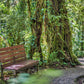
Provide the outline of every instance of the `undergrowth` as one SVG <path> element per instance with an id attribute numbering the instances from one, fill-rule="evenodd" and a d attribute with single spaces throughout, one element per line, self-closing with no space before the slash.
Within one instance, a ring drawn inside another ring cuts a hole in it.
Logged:
<path id="1" fill-rule="evenodd" d="M 32 75 L 26 74 L 28 73 L 18 74 L 20 75 L 16 78 L 15 78 L 8 80 L 8 84 L 49 84 L 52 80 L 54 78 L 62 75 L 63 71 L 62 73 L 62 70 L 48 69 L 43 69 L 45 70 L 40 70 L 39 72 Z"/>

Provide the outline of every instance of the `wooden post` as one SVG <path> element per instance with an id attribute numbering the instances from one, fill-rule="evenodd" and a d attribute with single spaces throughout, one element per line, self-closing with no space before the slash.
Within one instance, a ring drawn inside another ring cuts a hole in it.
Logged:
<path id="1" fill-rule="evenodd" d="M 37 73 L 39 69 L 39 64 L 37 64 Z"/>
<path id="2" fill-rule="evenodd" d="M 1 80 L 4 80 L 3 68 L 1 63 L 0 67 L 1 65 Z"/>
<path id="3" fill-rule="evenodd" d="M 17 72 L 18 71 L 14 70 L 14 75 L 15 79 L 17 75 Z"/>

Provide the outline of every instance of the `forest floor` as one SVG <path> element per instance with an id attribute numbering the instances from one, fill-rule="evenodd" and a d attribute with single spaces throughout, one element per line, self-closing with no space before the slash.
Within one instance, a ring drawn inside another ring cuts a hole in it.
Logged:
<path id="1" fill-rule="evenodd" d="M 51 84 L 77 84 L 77 82 L 75 82 L 77 78 L 80 78 L 78 77 L 83 76 L 84 78 L 84 58 L 78 58 L 78 59 L 82 65 L 78 66 L 77 66 L 74 68 L 69 68 L 65 70 L 64 68 L 64 75 L 63 75 L 60 77 L 55 78 L 52 82 Z M 84 84 L 84 79 L 83 77 L 83 82 L 80 82 L 79 80 L 78 84 Z"/>
<path id="2" fill-rule="evenodd" d="M 13 84 L 84 84 L 84 83 L 79 83 L 79 81 L 77 82 L 75 82 L 78 77 L 83 76 L 83 82 L 84 80 L 84 58 L 78 58 L 78 59 L 82 65 L 74 67 L 75 68 L 69 68 L 57 70 L 58 69 L 54 70 L 56 69 L 47 69 L 39 70 L 39 73 L 37 74 L 33 74 L 33 77 L 32 75 L 28 77 L 25 78 L 25 75 L 24 73 L 20 74 L 15 78 L 9 80 L 11 81 L 8 82 L 12 82 L 7 84 L 12 84 L 13 81 Z M 26 75 L 30 75 L 28 74 L 26 74 Z M 0 83 L 0 84 L 4 84 L 2 83 Z M 23 82 L 26 81 L 25 83 Z"/>

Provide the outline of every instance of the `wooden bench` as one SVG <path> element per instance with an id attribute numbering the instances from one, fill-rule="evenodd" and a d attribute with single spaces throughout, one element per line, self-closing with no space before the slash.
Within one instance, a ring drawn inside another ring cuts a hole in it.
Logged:
<path id="1" fill-rule="evenodd" d="M 1 78 L 3 81 L 4 77 L 3 70 L 14 70 L 15 72 L 16 75 L 18 71 L 19 72 L 21 70 L 27 69 L 32 67 L 35 66 L 36 66 L 40 63 L 38 61 L 32 60 L 27 60 L 25 52 L 24 45 L 16 45 L 18 46 L 14 46 L 5 48 L 1 48 L 0 51 L 0 58 L 1 72 Z M 38 68 L 37 69 L 38 71 Z"/>

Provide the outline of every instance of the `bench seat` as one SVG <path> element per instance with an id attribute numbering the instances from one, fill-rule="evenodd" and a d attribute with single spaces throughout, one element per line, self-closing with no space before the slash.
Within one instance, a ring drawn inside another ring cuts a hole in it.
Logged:
<path id="1" fill-rule="evenodd" d="M 29 67 L 27 68 L 34 66 L 38 64 L 40 62 L 33 60 L 27 60 L 25 61 L 19 62 L 12 65 L 8 66 L 3 69 L 8 70 L 16 70 L 17 71 L 24 68 Z"/>

